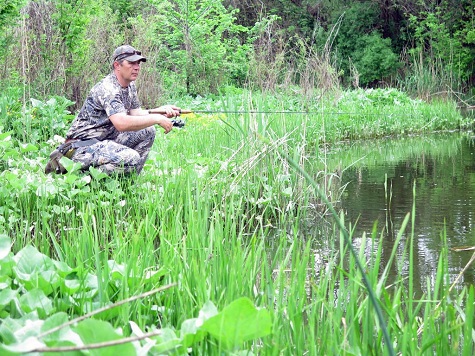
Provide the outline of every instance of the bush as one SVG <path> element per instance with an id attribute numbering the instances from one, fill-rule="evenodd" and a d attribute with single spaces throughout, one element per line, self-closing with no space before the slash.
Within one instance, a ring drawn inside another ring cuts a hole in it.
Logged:
<path id="1" fill-rule="evenodd" d="M 32 98 L 28 104 L 23 105 L 22 100 L 22 88 L 8 88 L 0 98 L 0 132 L 11 132 L 12 136 L 23 142 L 34 143 L 47 141 L 55 135 L 64 135 L 70 123 L 74 117 L 68 109 L 74 103 L 65 97 L 57 96 L 53 96 L 45 102 Z"/>
<path id="2" fill-rule="evenodd" d="M 399 66 L 398 56 L 392 51 L 390 39 L 383 39 L 379 33 L 374 32 L 369 35 L 362 36 L 357 42 L 357 47 L 353 54 L 353 63 L 358 73 L 360 83 L 366 85 L 382 79 L 389 76 L 395 72 Z"/>

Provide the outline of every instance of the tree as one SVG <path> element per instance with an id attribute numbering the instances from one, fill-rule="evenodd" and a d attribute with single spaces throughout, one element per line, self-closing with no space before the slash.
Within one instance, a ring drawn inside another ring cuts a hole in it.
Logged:
<path id="1" fill-rule="evenodd" d="M 379 6 L 373 2 L 354 2 L 336 12 L 332 14 L 336 23 L 336 15 L 342 18 L 338 32 L 336 42 L 336 51 L 339 63 L 345 74 L 345 78 L 349 81 L 352 72 L 356 72 L 359 78 L 359 84 L 365 85 L 371 85 L 375 82 L 391 75 L 399 65 L 398 62 L 398 56 L 393 52 L 391 39 L 382 37 L 382 32 L 379 20 L 381 15 Z"/>
<path id="2" fill-rule="evenodd" d="M 203 94 L 209 92 L 217 92 L 218 88 L 229 78 L 237 79 L 246 72 L 247 54 L 250 47 L 245 43 L 241 43 L 238 35 L 247 31 L 245 27 L 234 24 L 236 10 L 227 10 L 219 0 L 172 0 L 168 2 L 149 0 L 159 10 L 155 17 L 154 38 L 156 45 L 159 49 L 160 56 L 158 63 L 167 70 L 170 79 L 185 83 L 186 93 L 193 94 Z"/>
<path id="3" fill-rule="evenodd" d="M 11 34 L 11 30 L 16 26 L 20 17 L 20 11 L 24 4 L 25 0 L 10 0 L 6 1 L 0 2 L 0 43 L 2 50 L 0 54 L 0 59 L 3 61 L 9 53 L 9 48 L 12 43 L 13 37 Z"/>

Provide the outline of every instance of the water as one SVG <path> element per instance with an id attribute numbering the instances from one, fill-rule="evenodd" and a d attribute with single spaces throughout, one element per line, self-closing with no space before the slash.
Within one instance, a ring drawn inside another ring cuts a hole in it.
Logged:
<path id="1" fill-rule="evenodd" d="M 376 222 L 377 237 L 383 236 L 383 261 L 387 261 L 393 248 L 404 217 L 415 207 L 414 240 L 414 280 L 416 289 L 423 291 L 434 284 L 437 266 L 444 246 L 448 246 L 448 268 L 451 282 L 457 281 L 455 288 L 465 285 L 475 284 L 475 262 L 469 263 L 475 250 L 460 251 L 459 249 L 475 247 L 475 139 L 471 133 L 453 133 L 432 135 L 340 144 L 328 154 L 327 164 L 341 179 L 341 186 L 345 186 L 338 209 L 344 211 L 347 223 L 351 222 L 356 227 L 353 236 L 356 246 L 364 232 L 370 237 Z M 404 233 L 398 249 L 398 262 L 393 268 L 401 268 L 403 275 L 408 273 L 408 262 L 403 260 L 403 252 L 410 238 L 412 226 L 410 222 Z M 398 273 L 395 269 L 392 273 L 396 276 Z"/>

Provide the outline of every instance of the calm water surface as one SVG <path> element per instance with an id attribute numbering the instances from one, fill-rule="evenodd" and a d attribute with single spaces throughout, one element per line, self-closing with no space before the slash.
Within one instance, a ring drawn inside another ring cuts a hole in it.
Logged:
<path id="1" fill-rule="evenodd" d="M 414 244 L 414 279 L 416 287 L 426 291 L 428 284 L 433 286 L 437 265 L 446 239 L 448 247 L 448 264 L 451 282 L 459 277 L 458 286 L 475 284 L 475 263 L 468 263 L 475 250 L 457 251 L 462 247 L 475 247 L 475 136 L 471 133 L 452 133 L 399 139 L 387 139 L 368 142 L 356 142 L 341 144 L 328 156 L 329 164 L 341 178 L 341 185 L 345 187 L 339 208 L 345 212 L 347 223 L 351 222 L 355 227 L 354 240 L 356 245 L 365 231 L 370 237 L 376 222 L 378 237 L 383 236 L 383 260 L 389 258 L 404 218 L 415 207 Z M 398 247 L 399 261 L 393 268 L 402 268 L 404 274 L 408 273 L 408 261 L 401 261 L 403 253 L 411 233 L 412 225 L 409 224 Z"/>

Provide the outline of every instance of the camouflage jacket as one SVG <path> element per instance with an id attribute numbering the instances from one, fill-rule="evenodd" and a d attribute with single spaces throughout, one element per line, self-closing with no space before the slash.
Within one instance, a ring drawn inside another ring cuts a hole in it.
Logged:
<path id="1" fill-rule="evenodd" d="M 109 118 L 112 115 L 123 112 L 127 112 L 132 109 L 140 108 L 140 103 L 138 99 L 135 83 L 133 81 L 127 88 L 122 88 L 114 73 L 110 73 L 92 88 L 85 101 L 80 111 L 74 120 L 66 136 L 67 139 L 73 139 L 86 140 L 96 138 L 100 140 L 110 139 L 114 139 L 120 134 L 113 125 Z"/>

